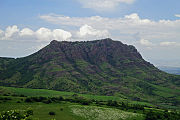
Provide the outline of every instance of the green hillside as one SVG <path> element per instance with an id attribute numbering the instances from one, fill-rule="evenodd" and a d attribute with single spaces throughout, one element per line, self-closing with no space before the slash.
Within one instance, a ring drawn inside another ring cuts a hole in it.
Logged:
<path id="1" fill-rule="evenodd" d="M 150 63 L 145 61 L 137 50 L 134 46 L 124 44 L 118 41 L 114 41 L 110 39 L 103 39 L 105 40 L 100 40 L 85 42 L 64 42 L 52 41 L 49 45 L 37 52 L 29 56 L 22 58 L 14 59 L 10 59 L 0 58 L 0 65 L 1 68 L 0 73 L 0 86 L 18 87 L 38 89 L 48 89 L 53 90 L 95 95 L 116 96 L 122 99 L 127 99 L 133 101 L 139 101 L 153 104 L 158 106 L 161 105 L 169 107 L 169 106 L 180 107 L 180 76 L 168 74 L 159 70 Z"/>

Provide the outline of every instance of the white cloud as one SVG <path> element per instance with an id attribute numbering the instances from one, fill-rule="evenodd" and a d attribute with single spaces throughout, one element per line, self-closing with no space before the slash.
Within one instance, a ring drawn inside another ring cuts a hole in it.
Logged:
<path id="1" fill-rule="evenodd" d="M 88 8 L 93 9 L 99 11 L 109 11 L 116 8 L 118 5 L 119 7 L 119 4 L 123 3 L 127 4 L 131 4 L 134 3 L 135 0 L 78 0 L 82 5 L 84 8 Z"/>
<path id="2" fill-rule="evenodd" d="M 72 36 L 70 32 L 65 31 L 61 29 L 56 29 L 52 31 L 50 29 L 46 28 L 40 28 L 40 29 L 36 31 L 36 35 L 38 39 L 43 41 L 46 40 L 54 40 L 52 39 L 63 41 L 61 40 L 66 40 L 71 38 Z"/>
<path id="3" fill-rule="evenodd" d="M 34 35 L 34 31 L 32 31 L 32 30 L 28 28 L 25 28 L 21 30 L 19 34 L 21 36 L 30 36 Z"/>
<path id="4" fill-rule="evenodd" d="M 69 32 L 65 31 L 61 29 L 55 29 L 54 31 L 53 29 L 53 33 L 52 31 L 54 39 L 59 40 L 66 40 L 71 38 L 72 36 L 73 35 Z"/>
<path id="5" fill-rule="evenodd" d="M 77 34 L 80 38 L 83 37 L 81 38 L 95 37 L 96 39 L 99 38 L 104 38 L 109 37 L 110 33 L 106 30 L 99 30 L 95 29 L 92 27 L 86 24 L 87 25 L 84 25 L 81 27 L 79 32 L 77 32 Z"/>
<path id="6" fill-rule="evenodd" d="M 138 42 L 142 45 L 147 46 L 153 46 L 153 43 L 147 40 L 143 39 L 142 39 Z"/>
<path id="7" fill-rule="evenodd" d="M 11 26 L 10 26 L 6 28 L 5 34 L 4 39 L 6 38 L 7 39 L 8 39 L 16 35 L 17 35 L 17 34 L 19 31 L 18 27 L 15 25 Z"/>
<path id="8" fill-rule="evenodd" d="M 127 15 L 121 18 L 110 18 L 98 16 L 86 17 L 72 17 L 60 15 L 51 14 L 47 15 L 44 15 L 40 16 L 40 18 L 53 24 L 64 25 L 62 26 L 73 27 L 80 27 L 86 24 L 97 30 L 107 30 L 113 35 L 116 31 L 116 38 L 129 39 L 133 40 L 134 38 L 130 36 L 132 36 L 137 33 L 141 34 L 140 35 L 140 38 L 143 38 L 149 40 L 159 40 L 166 41 L 171 39 L 175 40 L 179 40 L 180 36 L 180 20 L 163 20 L 155 21 L 148 19 L 143 19 L 136 13 L 132 13 L 134 14 Z"/>
<path id="9" fill-rule="evenodd" d="M 149 27 L 149 26 L 154 28 L 154 26 L 159 27 L 173 27 L 177 25 L 180 25 L 180 20 L 175 20 L 173 21 L 169 20 L 165 20 L 153 21 L 148 19 L 144 19 L 140 18 L 138 14 L 136 13 L 132 13 L 134 14 L 126 15 L 125 17 L 119 18 L 108 18 L 99 16 L 85 17 L 72 17 L 60 15 L 53 14 L 45 15 L 40 16 L 40 18 L 51 23 L 56 24 L 64 25 L 69 26 L 74 26 L 79 27 L 85 25 L 83 24 L 87 24 L 93 27 L 100 28 L 118 30 L 122 28 L 120 27 L 137 27 L 142 28 Z"/>
<path id="10" fill-rule="evenodd" d="M 36 31 L 36 35 L 38 39 L 43 41 L 44 40 L 49 40 L 53 39 L 53 36 L 51 30 L 46 28 L 41 28 Z"/>
<path id="11" fill-rule="evenodd" d="M 4 35 L 4 30 L 3 32 L 0 28 L 0 37 L 1 39 Z"/>
<path id="12" fill-rule="evenodd" d="M 153 24 L 154 22 L 147 19 L 141 19 L 137 13 L 132 13 L 134 14 L 127 15 L 125 16 L 125 20 L 126 20 L 135 24 L 142 24 L 140 25 L 145 24 Z"/>
<path id="13" fill-rule="evenodd" d="M 62 30 L 63 29 L 57 29 L 51 30 L 47 28 L 44 28 L 44 27 L 37 29 L 39 30 L 34 31 L 28 28 L 23 28 L 22 30 L 18 30 L 20 29 L 15 25 L 13 26 L 8 26 L 5 31 L 0 30 L 0 40 L 22 40 L 20 39 L 24 40 L 31 39 L 39 41 L 50 41 L 55 39 L 56 40 L 61 40 L 59 41 L 66 40 L 67 40 L 71 38 L 72 36 L 70 32 Z"/>
<path id="14" fill-rule="evenodd" d="M 174 42 L 162 42 L 161 41 L 160 46 L 171 46 L 178 45 L 178 43 Z"/>
<path id="15" fill-rule="evenodd" d="M 175 14 L 176 17 L 180 17 L 180 14 Z"/>

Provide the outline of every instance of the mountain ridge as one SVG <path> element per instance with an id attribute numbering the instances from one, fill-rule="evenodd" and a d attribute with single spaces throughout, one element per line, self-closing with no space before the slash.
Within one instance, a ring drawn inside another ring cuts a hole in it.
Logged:
<path id="1" fill-rule="evenodd" d="M 34 88 L 50 89 L 62 91 L 67 91 L 81 93 L 87 93 L 101 95 L 105 95 L 118 96 L 129 99 L 136 100 L 152 102 L 153 101 L 160 100 L 158 101 L 166 100 L 168 104 L 174 105 L 180 102 L 177 96 L 180 95 L 179 91 L 180 89 L 180 76 L 173 75 L 163 72 L 157 68 L 152 64 L 144 60 L 140 54 L 134 46 L 124 44 L 118 41 L 114 41 L 108 38 L 107 39 L 91 41 L 81 42 L 69 42 L 65 41 L 59 42 L 54 40 L 48 45 L 42 49 L 35 53 L 29 56 L 21 58 L 4 60 L 7 62 L 1 62 L 0 67 L 3 69 L 0 69 L 0 86 L 6 86 Z M 168 90 L 168 97 L 161 95 L 161 93 L 165 94 Z"/>

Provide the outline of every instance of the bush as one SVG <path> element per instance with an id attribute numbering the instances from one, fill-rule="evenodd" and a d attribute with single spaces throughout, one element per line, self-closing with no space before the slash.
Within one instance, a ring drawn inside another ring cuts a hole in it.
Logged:
<path id="1" fill-rule="evenodd" d="M 29 115 L 33 115 L 33 110 L 30 109 L 25 112 Z"/>
<path id="2" fill-rule="evenodd" d="M 107 106 L 113 106 L 117 107 L 118 105 L 117 101 L 115 101 L 109 100 L 107 104 Z"/>
<path id="3" fill-rule="evenodd" d="M 9 96 L 9 94 L 3 94 L 3 96 Z"/>
<path id="4" fill-rule="evenodd" d="M 0 113 L 0 120 L 23 120 L 21 119 L 26 120 L 31 120 L 30 116 L 33 115 L 29 113 L 29 112 L 21 110 L 9 110 L 11 111 L 7 111 Z"/>
<path id="5" fill-rule="evenodd" d="M 89 105 L 90 103 L 90 101 L 81 101 L 81 104 L 84 105 Z"/>
<path id="6" fill-rule="evenodd" d="M 30 98 L 26 98 L 25 101 L 25 102 L 32 103 L 34 101 Z"/>
<path id="7" fill-rule="evenodd" d="M 53 102 L 49 99 L 50 100 L 44 100 L 43 103 L 48 104 L 52 103 Z"/>
<path id="8" fill-rule="evenodd" d="M 32 101 L 39 102 L 43 102 L 41 101 L 48 99 L 45 97 L 31 97 Z"/>
<path id="9" fill-rule="evenodd" d="M 49 115 L 55 115 L 55 112 L 51 111 L 50 113 L 49 111 Z"/>
<path id="10" fill-rule="evenodd" d="M 60 101 L 63 101 L 64 99 L 61 95 L 59 98 Z"/>
<path id="11" fill-rule="evenodd" d="M 50 100 L 54 102 L 60 101 L 59 100 L 59 99 L 55 97 L 51 97 Z"/>
<path id="12" fill-rule="evenodd" d="M 169 112 L 165 110 L 164 112 L 159 111 L 159 112 L 151 110 L 150 111 L 146 113 L 146 117 L 145 120 L 180 120 L 180 114 L 176 112 Z"/>
<path id="13" fill-rule="evenodd" d="M 22 94 L 18 96 L 21 97 L 28 97 Z"/>
<path id="14" fill-rule="evenodd" d="M 18 103 L 22 103 L 19 101 L 15 102 Z"/>
<path id="15" fill-rule="evenodd" d="M 12 94 L 12 96 L 17 97 L 19 95 L 15 94 Z"/>
<path id="16" fill-rule="evenodd" d="M 45 97 L 29 97 L 25 99 L 25 102 L 42 102 L 48 99 Z"/>

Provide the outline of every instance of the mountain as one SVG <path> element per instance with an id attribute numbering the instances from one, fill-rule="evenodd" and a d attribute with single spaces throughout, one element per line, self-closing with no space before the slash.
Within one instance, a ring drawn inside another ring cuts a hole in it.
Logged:
<path id="1" fill-rule="evenodd" d="M 108 38 L 107 39 L 91 41 L 81 42 L 65 42 L 67 41 L 60 42 L 53 40 L 49 45 L 37 52 L 29 56 L 15 59 L 11 58 L 0 58 L 0 86 L 8 86 L 30 88 L 36 88 L 51 89 L 61 91 L 67 91 L 81 93 L 95 94 L 100 95 L 119 96 L 125 99 L 130 99 L 140 101 L 150 102 L 156 104 L 180 106 L 180 98 L 177 96 L 180 96 L 180 76 L 168 74 L 160 70 L 150 63 L 144 60 L 140 54 L 134 46 L 124 44 L 119 41 L 114 41 Z"/>
<path id="2" fill-rule="evenodd" d="M 158 66 L 159 69 L 168 73 L 173 74 L 180 75 L 180 67 L 176 67 L 162 66 Z"/>

